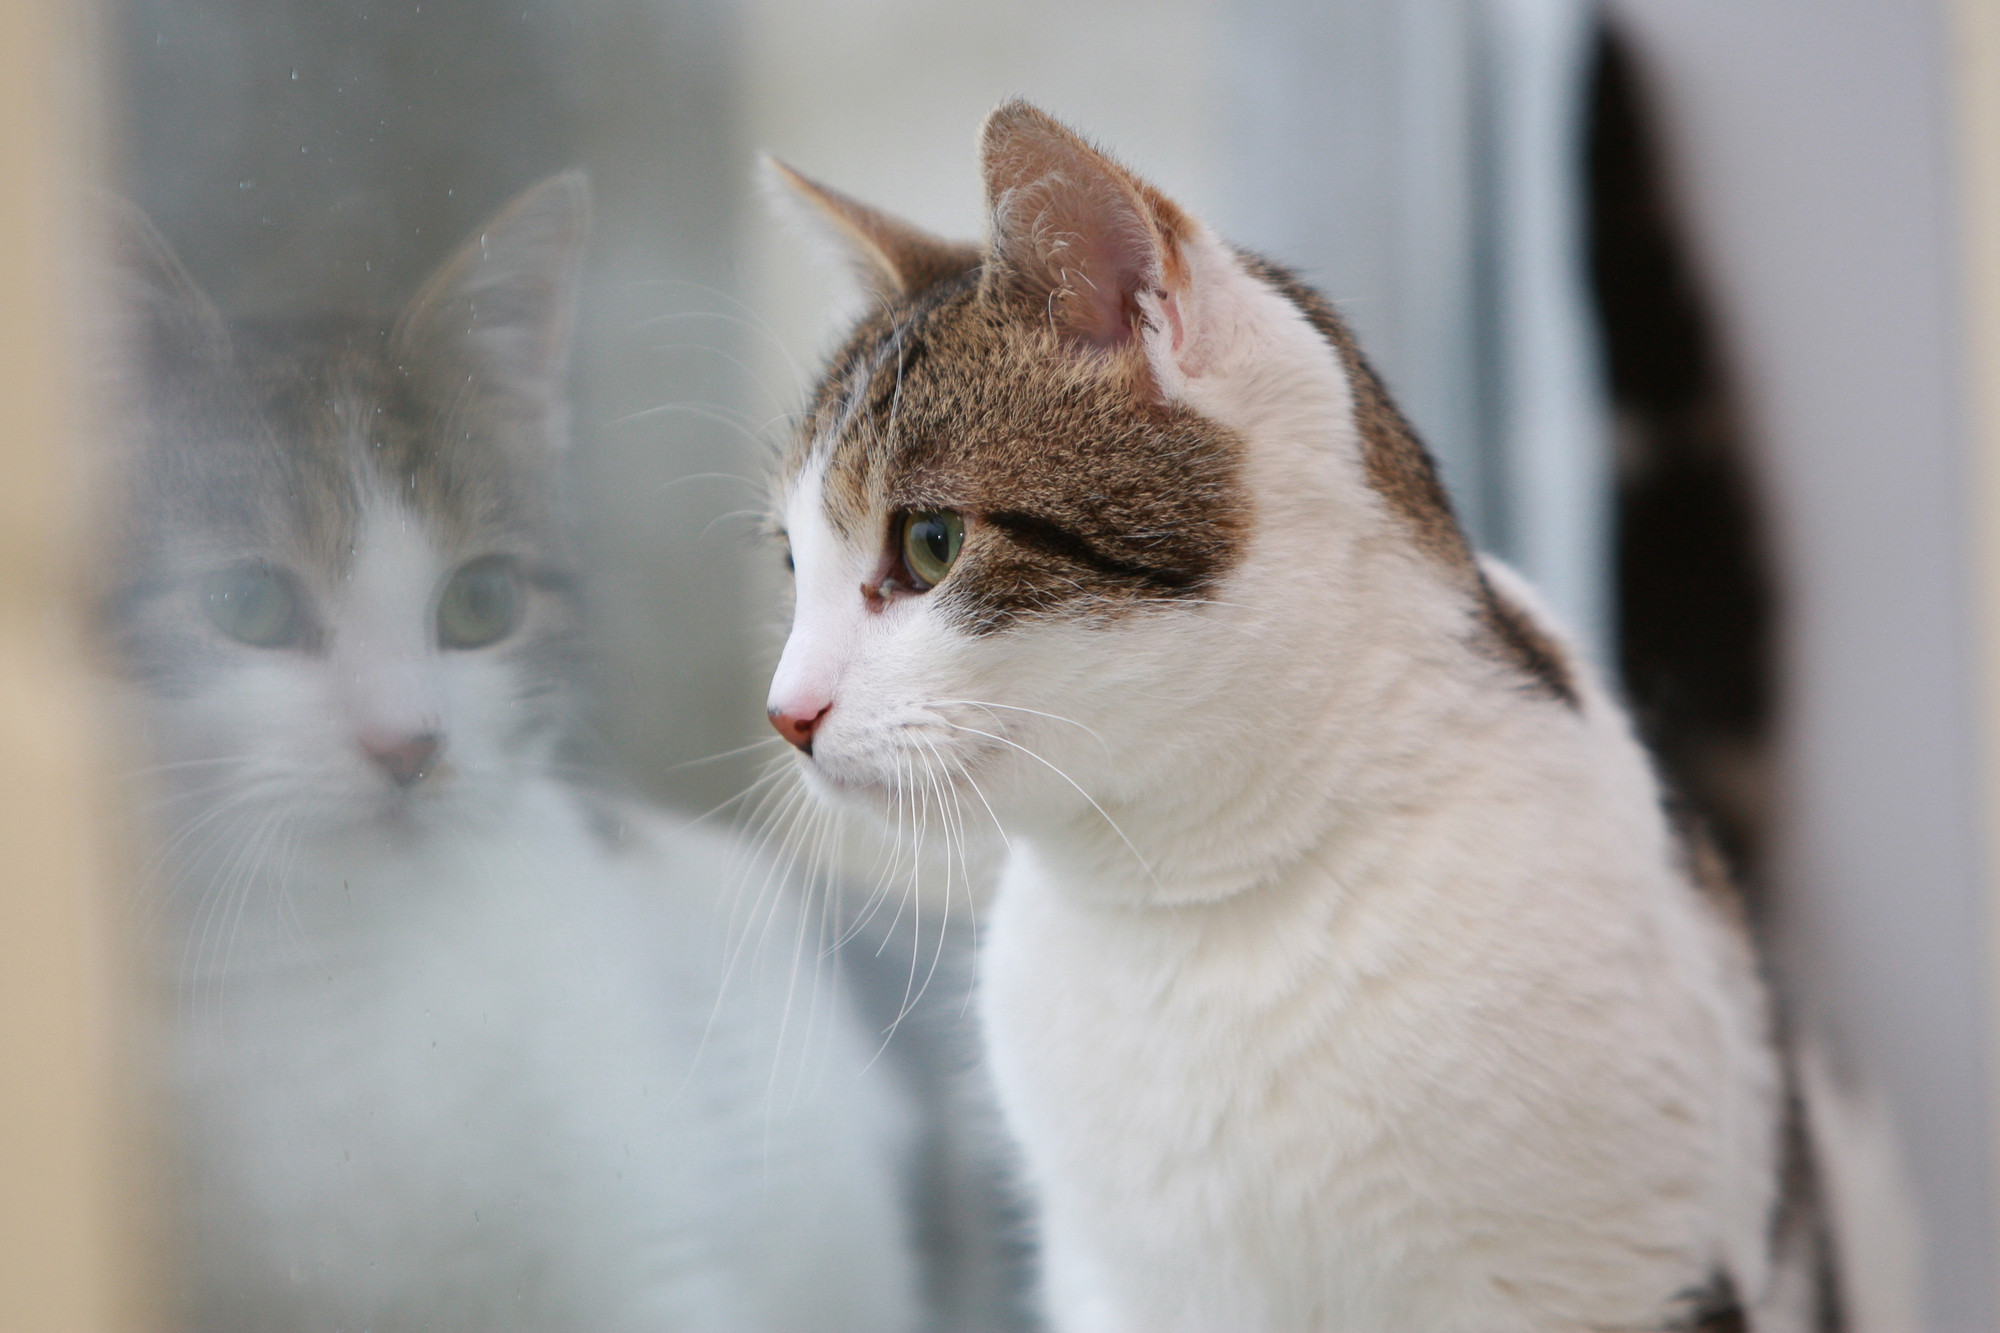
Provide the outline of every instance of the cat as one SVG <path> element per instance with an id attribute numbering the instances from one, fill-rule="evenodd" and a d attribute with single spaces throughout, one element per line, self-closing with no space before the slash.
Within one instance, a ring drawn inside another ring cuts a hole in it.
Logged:
<path id="1" fill-rule="evenodd" d="M 554 464 L 567 439 L 564 380 L 591 203 L 575 171 L 530 188 L 455 252 L 392 323 L 330 315 L 226 324 L 142 219 L 114 227 L 123 372 L 122 521 L 101 623 L 151 753 L 163 841 L 146 900 L 168 1014 L 162 1062 L 179 1147 L 176 1241 L 185 1258 L 187 1327 L 226 1330 L 902 1330 L 915 1325 L 918 1295 L 904 1198 L 907 1106 L 870 1064 L 877 1045 L 793 945 L 804 920 L 776 876 L 717 831 L 590 792 L 565 767 L 584 648 L 577 574 L 556 513 Z"/>
<path id="2" fill-rule="evenodd" d="M 791 627 L 768 695 L 771 720 L 826 803 L 892 814 L 916 792 L 948 792 L 968 821 L 990 817 L 1008 843 L 979 965 L 987 1058 L 1038 1203 L 1045 1309 L 1063 1333 L 1798 1330 L 1833 1326 L 1839 1301 L 1812 1145 L 1754 953 L 1726 876 L 1695 830 L 1677 826 L 1626 716 L 1516 575 L 1470 550 L 1425 452 L 1328 302 L 1278 265 L 1227 244 L 1161 192 L 1037 108 L 1011 101 L 986 121 L 980 155 L 991 228 L 984 246 L 942 240 L 773 163 L 773 171 L 853 262 L 874 303 L 832 357 L 779 469 L 774 517 L 795 573 Z"/>

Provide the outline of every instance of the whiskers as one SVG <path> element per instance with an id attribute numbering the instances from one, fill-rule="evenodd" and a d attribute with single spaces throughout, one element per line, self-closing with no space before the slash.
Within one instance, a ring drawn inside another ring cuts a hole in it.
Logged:
<path id="1" fill-rule="evenodd" d="M 959 700 L 954 702 L 988 711 L 994 718 L 994 731 L 951 721 L 941 716 L 935 721 L 953 731 L 978 737 L 1018 752 L 1048 770 L 1080 796 L 1118 839 L 1156 889 L 1162 888 L 1154 869 L 1120 825 L 1091 793 L 1064 769 L 1033 748 L 1005 733 L 1003 722 L 992 710 L 1007 709 L 1044 718 L 1078 728 L 1095 740 L 1108 760 L 1113 757 L 1110 747 L 1101 735 L 1081 722 L 1052 713 L 989 701 Z"/>
<path id="2" fill-rule="evenodd" d="M 310 941 L 293 896 L 293 879 L 304 831 L 315 803 L 301 792 L 292 775 L 245 768 L 235 756 L 164 763 L 133 771 L 131 781 L 155 785 L 153 794 L 136 805 L 151 824 L 155 841 L 143 863 L 128 907 L 165 962 L 177 951 L 169 965 L 176 998 L 186 1018 L 211 1017 L 226 995 L 230 977 L 246 961 L 238 955 L 247 933 L 266 932 L 275 938 L 259 939 L 260 950 L 282 941 L 296 960 L 310 953 Z"/>
<path id="3" fill-rule="evenodd" d="M 866 787 L 875 809 L 864 813 L 822 798 L 789 747 L 775 737 L 727 753 L 732 756 L 768 747 L 776 751 L 760 775 L 725 806 L 747 830 L 727 899 L 728 979 L 754 967 L 785 965 L 787 1021 L 812 1031 L 822 1007 L 822 989 L 839 981 L 842 952 L 858 946 L 898 970 L 882 976 L 878 1057 L 943 977 L 955 976 L 947 959 L 968 945 L 975 965 L 978 947 L 977 909 L 992 876 L 996 849 L 1013 849 L 1008 833 L 979 769 L 983 758 L 1015 751 L 1074 791 L 1156 886 L 1154 870 L 1102 803 L 1035 741 L 1035 736 L 1071 728 L 1111 759 L 1111 746 L 1093 727 L 1055 712 L 993 700 L 957 698 L 931 701 L 924 717 L 880 734 L 875 780 Z M 972 997 L 968 973 L 964 1004 Z"/>
<path id="4" fill-rule="evenodd" d="M 761 775 L 729 803 L 745 828 L 728 899 L 726 989 L 748 970 L 784 966 L 784 1048 L 788 1062 L 810 1047 L 823 1026 L 832 987 L 852 978 L 851 948 L 866 948 L 876 960 L 894 959 L 901 978 L 872 988 L 880 993 L 876 1058 L 880 1058 L 904 1021 L 919 1008 L 968 930 L 977 949 L 974 911 L 983 874 L 977 838 L 987 821 L 998 827 L 989 802 L 961 761 L 933 741 L 918 739 L 893 751 L 876 790 L 880 811 L 865 816 L 819 799 L 790 748 L 775 737 L 766 743 L 779 749 Z M 773 1065 L 771 1094 L 782 1101 L 781 1069 Z M 883 982 L 898 975 L 875 970 Z"/>

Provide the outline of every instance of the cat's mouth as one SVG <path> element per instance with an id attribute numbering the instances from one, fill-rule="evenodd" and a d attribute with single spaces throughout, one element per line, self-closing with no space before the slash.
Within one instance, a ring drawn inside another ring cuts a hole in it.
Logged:
<path id="1" fill-rule="evenodd" d="M 389 835 L 406 835 L 447 822 L 459 814 L 471 814 L 478 803 L 460 770 L 447 759 L 417 776 L 406 779 L 370 780 L 367 791 L 349 807 L 354 825 Z"/>
<path id="2" fill-rule="evenodd" d="M 855 763 L 852 759 L 826 753 L 827 747 L 819 746 L 813 754 L 797 755 L 798 767 L 810 785 L 826 796 L 879 803 L 888 799 L 895 790 L 894 781 L 869 765 Z"/>
<path id="3" fill-rule="evenodd" d="M 865 805 L 877 814 L 893 818 L 899 809 L 906 812 L 922 805 L 957 798 L 970 799 L 978 781 L 973 774 L 996 744 L 972 749 L 937 734 L 934 725 L 914 721 L 899 728 L 895 738 L 903 743 L 869 747 L 860 753 L 838 744 L 816 744 L 810 754 L 799 755 L 800 767 L 811 785 L 827 798 Z"/>

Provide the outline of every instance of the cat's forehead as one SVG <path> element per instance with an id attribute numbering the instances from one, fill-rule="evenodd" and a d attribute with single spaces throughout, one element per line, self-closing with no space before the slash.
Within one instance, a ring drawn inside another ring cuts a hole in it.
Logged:
<path id="1" fill-rule="evenodd" d="M 1186 507 L 1185 520 L 1212 523 L 1236 506 L 1243 443 L 1233 432 L 1189 409 L 1157 402 L 1144 388 L 1143 368 L 1134 360 L 1078 352 L 1043 321 L 1012 306 L 974 273 L 869 316 L 834 357 L 819 385 L 786 469 L 795 478 L 817 463 L 821 500 L 831 523 L 844 533 L 870 530 L 884 509 L 949 508 L 975 512 L 1022 509 L 1100 527 L 1120 510 L 1145 510 L 1154 521 Z"/>
<path id="2" fill-rule="evenodd" d="M 383 330 L 357 321 L 320 321 L 303 325 L 246 326 L 233 365 L 181 396 L 171 434 L 154 442 L 156 488 L 171 494 L 177 546 L 262 548 L 260 552 L 335 575 L 343 570 L 370 515 L 390 508 L 423 525 L 444 550 L 536 542 L 541 534 L 545 481 L 519 460 L 529 444 L 511 438 L 518 426 L 444 367 L 396 362 Z"/>
<path id="3" fill-rule="evenodd" d="M 796 500 L 807 489 L 830 530 L 865 555 L 886 542 L 897 512 L 942 508 L 975 518 L 966 561 L 935 601 L 976 632 L 992 631 L 1027 617 L 1099 615 L 1181 601 L 1205 590 L 1240 557 L 1250 528 L 1244 441 L 1237 433 L 1185 406 L 1159 402 L 1138 358 L 1079 350 L 1033 310 L 1019 308 L 975 271 L 869 316 L 828 365 L 787 463 L 786 488 Z"/>

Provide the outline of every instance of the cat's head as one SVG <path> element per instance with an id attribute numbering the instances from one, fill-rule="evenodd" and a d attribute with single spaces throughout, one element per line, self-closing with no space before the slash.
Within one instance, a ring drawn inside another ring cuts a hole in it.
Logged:
<path id="1" fill-rule="evenodd" d="M 1362 709 L 1414 661 L 1466 652 L 1475 673 L 1506 655 L 1487 651 L 1488 595 L 1426 456 L 1324 300 L 1276 268 L 1231 247 L 1157 190 L 1033 107 L 1012 102 L 988 119 L 981 152 L 991 229 L 983 247 L 946 242 L 777 167 L 777 171 L 854 260 L 875 303 L 831 361 L 781 469 L 775 513 L 796 571 L 794 620 L 768 703 L 822 793 L 858 798 L 894 814 L 951 787 L 1012 823 L 1084 822 L 1163 784 L 1229 784 L 1260 763 L 1294 764 L 1277 746 L 1319 726 L 1330 694 L 1347 689 Z"/>
<path id="2" fill-rule="evenodd" d="M 124 502 L 102 620 L 119 670 L 134 684 L 164 787 L 208 807 L 334 831 L 387 820 L 412 825 L 492 808 L 520 774 L 545 764 L 568 721 L 579 632 L 574 579 L 554 514 L 552 459 L 566 441 L 565 386 L 573 311 L 591 207 L 584 178 L 569 172 L 530 189 L 478 231 L 392 321 L 330 316 L 224 323 L 146 223 L 128 216 L 115 230 L 123 434 L 118 482 Z"/>

